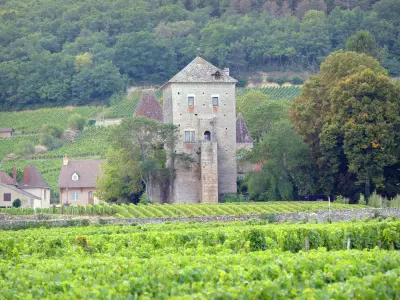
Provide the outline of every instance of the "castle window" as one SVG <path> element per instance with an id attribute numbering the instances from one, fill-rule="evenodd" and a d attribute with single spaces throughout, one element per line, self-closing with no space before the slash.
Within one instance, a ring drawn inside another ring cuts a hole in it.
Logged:
<path id="1" fill-rule="evenodd" d="M 195 141 L 195 131 L 185 131 L 185 143 L 194 143 Z"/>
<path id="2" fill-rule="evenodd" d="M 188 95 L 187 100 L 188 98 L 188 106 L 194 106 L 194 95 Z"/>
<path id="3" fill-rule="evenodd" d="M 210 141 L 211 139 L 211 135 L 210 131 L 205 131 L 204 134 L 204 141 Z"/>
<path id="4" fill-rule="evenodd" d="M 212 105 L 215 106 L 219 106 L 219 97 L 217 96 L 212 96 Z"/>

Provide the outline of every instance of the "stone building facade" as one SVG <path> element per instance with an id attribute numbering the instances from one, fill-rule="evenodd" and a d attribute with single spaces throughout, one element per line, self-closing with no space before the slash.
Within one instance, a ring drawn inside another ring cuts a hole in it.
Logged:
<path id="1" fill-rule="evenodd" d="M 174 161 L 175 177 L 164 201 L 171 203 L 216 203 L 223 194 L 237 193 L 236 129 L 236 80 L 230 76 L 228 69 L 221 70 L 201 58 L 197 57 L 162 87 L 163 93 L 163 108 L 164 122 L 174 124 L 179 129 L 179 141 L 175 148 L 176 153 L 187 153 L 196 161 L 188 165 L 177 160 Z M 154 202 L 161 199 L 153 199 Z"/>

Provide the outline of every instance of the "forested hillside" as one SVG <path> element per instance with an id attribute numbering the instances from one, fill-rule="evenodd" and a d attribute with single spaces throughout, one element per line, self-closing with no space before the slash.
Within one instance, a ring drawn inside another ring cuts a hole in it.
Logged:
<path id="1" fill-rule="evenodd" d="M 378 49 L 377 56 L 393 77 L 400 75 L 400 2 L 396 0 L 233 0 L 128 0 L 111 1 L 101 0 L 0 0 L 0 108 L 4 110 L 17 109 L 38 105 L 85 104 L 94 99 L 106 99 L 113 93 L 124 89 L 127 84 L 161 83 L 182 68 L 198 54 L 220 67 L 229 66 L 236 77 L 240 78 L 245 71 L 298 70 L 316 71 L 322 59 L 335 49 L 345 48 L 347 39 L 359 30 L 367 30 L 375 38 Z"/>

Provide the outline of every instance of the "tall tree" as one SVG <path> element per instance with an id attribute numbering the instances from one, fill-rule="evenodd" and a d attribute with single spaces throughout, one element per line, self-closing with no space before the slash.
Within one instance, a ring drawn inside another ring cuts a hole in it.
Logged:
<path id="1" fill-rule="evenodd" d="M 378 50 L 376 42 L 375 37 L 371 35 L 368 31 L 359 31 L 353 35 L 348 38 L 346 42 L 346 50 L 350 51 L 354 51 L 360 53 L 364 53 L 368 55 L 368 56 L 377 57 L 378 53 Z"/>

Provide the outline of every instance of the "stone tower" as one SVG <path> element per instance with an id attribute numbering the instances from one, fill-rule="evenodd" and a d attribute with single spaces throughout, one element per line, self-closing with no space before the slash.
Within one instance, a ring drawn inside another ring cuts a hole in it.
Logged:
<path id="1" fill-rule="evenodd" d="M 196 203 L 201 202 L 216 203 L 221 195 L 237 192 L 236 132 L 236 99 L 235 88 L 237 81 L 229 75 L 229 69 L 221 70 L 199 57 L 197 57 L 162 87 L 164 104 L 164 122 L 176 125 L 179 130 L 179 141 L 176 147 L 176 152 L 183 152 L 191 155 L 196 161 L 188 166 L 176 159 L 174 167 L 177 172 L 169 193 L 168 203 Z"/>

